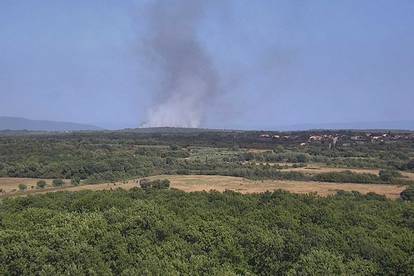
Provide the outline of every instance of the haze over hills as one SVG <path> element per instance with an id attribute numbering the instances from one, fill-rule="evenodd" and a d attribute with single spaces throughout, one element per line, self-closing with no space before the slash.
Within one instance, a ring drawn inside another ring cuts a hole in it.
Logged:
<path id="1" fill-rule="evenodd" d="M 285 131 L 299 131 L 303 130 L 330 129 L 377 130 L 407 130 L 414 131 L 414 121 L 379 121 L 377 122 L 358 122 L 336 123 L 310 123 L 274 126 L 268 125 L 261 125 L 244 128 L 235 127 L 225 128 L 220 127 L 216 128 L 190 128 L 168 127 L 142 128 L 144 127 L 134 128 L 124 128 L 120 125 L 119 128 L 109 128 L 109 129 L 123 131 L 130 131 L 142 133 L 167 132 L 184 132 L 220 130 L 224 131 L 247 130 L 262 130 Z M 5 130 L 19 131 L 23 130 L 34 131 L 97 131 L 107 129 L 95 125 L 69 122 L 65 122 L 46 120 L 35 120 L 17 117 L 4 116 L 0 116 L 0 131 Z"/>
<path id="2" fill-rule="evenodd" d="M 331 123 L 320 123 L 298 124 L 282 126 L 277 127 L 278 130 L 301 130 L 324 129 L 341 129 L 364 130 L 414 130 L 414 121 L 388 121 L 366 122 L 363 121 L 359 122 L 353 122 Z"/>
<path id="3" fill-rule="evenodd" d="M 0 130 L 19 130 L 42 131 L 71 131 L 90 130 L 88 131 L 97 130 L 103 130 L 102 128 L 92 125 L 84 124 L 69 122 L 63 122 L 43 120 L 33 120 L 24 118 L 16 117 L 0 116 Z"/>

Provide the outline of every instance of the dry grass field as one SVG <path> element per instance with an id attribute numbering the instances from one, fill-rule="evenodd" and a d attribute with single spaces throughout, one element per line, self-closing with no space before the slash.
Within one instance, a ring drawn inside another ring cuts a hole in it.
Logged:
<path id="1" fill-rule="evenodd" d="M 312 182 L 298 181 L 276 180 L 253 181 L 244 178 L 223 176 L 210 176 L 191 175 L 187 176 L 158 176 L 153 178 L 166 178 L 170 180 L 173 188 L 179 189 L 187 192 L 216 190 L 221 192 L 227 190 L 231 190 L 242 193 L 258 193 L 280 189 L 299 194 L 316 193 L 322 196 L 326 196 L 334 194 L 339 190 L 352 191 L 357 191 L 365 194 L 371 192 L 384 195 L 390 198 L 398 198 L 400 193 L 405 187 L 401 186 L 380 184 L 366 184 L 344 183 L 334 183 Z"/>
<path id="2" fill-rule="evenodd" d="M 18 192 L 19 190 L 19 184 L 24 184 L 28 187 L 26 192 L 35 191 L 37 190 L 36 185 L 36 184 L 39 180 L 43 180 L 46 181 L 48 188 L 46 189 L 53 189 L 52 184 L 52 179 L 45 179 L 23 178 L 19 178 L 3 177 L 5 178 L 0 178 L 0 188 L 1 194 Z M 65 184 L 64 187 L 70 186 L 69 185 L 70 181 L 68 180 L 64 180 Z"/>
<path id="3" fill-rule="evenodd" d="M 396 199 L 405 187 L 401 186 L 380 184 L 333 183 L 275 180 L 254 181 L 243 178 L 223 176 L 189 175 L 163 175 L 150 177 L 150 179 L 169 179 L 171 182 L 171 187 L 188 192 L 216 190 L 222 192 L 226 190 L 231 190 L 245 194 L 252 193 L 258 193 L 280 189 L 299 194 L 316 193 L 321 196 L 326 196 L 334 194 L 339 190 L 350 191 L 357 191 L 363 194 L 371 192 L 383 195 L 389 198 Z M 63 187 L 57 188 L 49 186 L 47 189 L 29 189 L 23 192 L 18 192 L 18 185 L 23 182 L 28 186 L 32 184 L 35 186 L 38 179 L 6 178 L 0 178 L 0 188 L 4 191 L 2 195 L 7 196 L 33 194 L 60 191 L 102 190 L 111 190 L 119 188 L 128 189 L 138 186 L 137 181 L 133 180 L 126 182 L 73 186 L 67 184 Z M 46 180 L 50 184 L 51 180 Z"/>

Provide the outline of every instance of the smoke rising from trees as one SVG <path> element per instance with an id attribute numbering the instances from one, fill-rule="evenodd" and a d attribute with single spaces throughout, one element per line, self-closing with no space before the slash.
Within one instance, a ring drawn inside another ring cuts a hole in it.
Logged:
<path id="1" fill-rule="evenodd" d="M 207 105 L 218 93 L 218 74 L 214 67 L 210 58 L 197 39 L 197 29 L 203 16 L 205 6 L 201 0 L 181 1 L 157 1 L 151 4 L 148 10 L 148 40 L 145 44 L 147 60 L 156 73 L 154 80 L 157 84 L 156 101 L 149 111 L 145 127 L 159 127 L 163 126 L 178 127 L 199 127 L 203 120 Z"/>

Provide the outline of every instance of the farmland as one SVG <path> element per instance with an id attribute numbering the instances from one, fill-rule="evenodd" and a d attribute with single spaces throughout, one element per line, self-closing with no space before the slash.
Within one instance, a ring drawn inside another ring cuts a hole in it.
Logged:
<path id="1" fill-rule="evenodd" d="M 268 191 L 274 191 L 280 189 L 294 193 L 303 194 L 314 193 L 323 196 L 333 195 L 340 191 L 355 191 L 362 194 L 373 193 L 386 196 L 391 199 L 399 199 L 400 193 L 407 187 L 403 186 L 384 184 L 373 184 L 339 183 L 314 182 L 302 181 L 276 180 L 268 180 L 256 181 L 238 177 L 207 175 L 161 175 L 149 177 L 149 179 L 167 179 L 171 181 L 171 188 L 173 188 L 187 192 L 206 191 L 218 191 L 222 192 L 230 190 L 244 194 L 261 193 Z M 101 190 L 113 190 L 119 188 L 127 190 L 131 189 L 135 187 L 139 187 L 138 183 L 139 179 L 121 182 L 94 184 L 77 186 L 67 185 L 60 187 L 51 187 L 43 189 L 35 189 L 36 179 L 18 178 L 0 178 L 0 186 L 3 191 L 3 196 L 23 195 L 62 191 L 75 191 L 90 190 L 94 191 Z M 19 191 L 17 186 L 21 183 L 28 183 L 32 188 L 25 191 Z M 47 180 L 50 184 L 53 180 Z"/>
<path id="2" fill-rule="evenodd" d="M 0 136 L 0 186 L 1 196 L 5 196 L 63 190 L 102 189 L 118 187 L 129 188 L 134 187 L 136 180 L 145 177 L 155 177 L 162 175 L 172 180 L 172 187 L 185 191 L 212 190 L 224 191 L 228 189 L 245 193 L 263 192 L 269 190 L 282 189 L 297 193 L 315 192 L 323 196 L 332 194 L 340 190 L 378 193 L 393 198 L 398 198 L 398 193 L 414 182 L 414 173 L 410 171 L 410 163 L 414 155 L 414 140 L 410 140 L 411 134 L 386 135 L 389 140 L 385 143 L 369 142 L 362 144 L 358 141 L 348 145 L 358 133 L 334 132 L 318 136 L 313 133 L 302 132 L 286 135 L 279 133 L 278 137 L 290 137 L 274 139 L 275 135 L 265 135 L 258 132 L 180 131 L 173 129 L 159 130 L 155 132 L 76 133 L 66 134 L 8 135 Z M 340 144 L 333 149 L 329 148 L 329 137 L 341 137 Z M 64 185 L 57 186 L 52 185 L 53 179 L 65 179 Z M 328 142 L 313 141 L 314 137 L 326 137 Z M 45 187 L 38 187 L 37 182 L 42 179 L 46 180 Z M 185 185 L 191 177 L 198 184 Z M 20 184 L 24 185 L 26 189 L 19 189 Z M 307 141 L 307 145 L 303 147 L 303 141 Z"/>

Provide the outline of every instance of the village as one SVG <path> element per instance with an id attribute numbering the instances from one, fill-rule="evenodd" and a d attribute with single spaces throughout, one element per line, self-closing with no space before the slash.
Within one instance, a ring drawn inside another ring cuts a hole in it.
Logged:
<path id="1" fill-rule="evenodd" d="M 259 135 L 259 139 L 265 141 L 286 142 L 297 142 L 301 146 L 305 146 L 311 144 L 327 144 L 330 148 L 338 145 L 345 146 L 368 144 L 368 143 L 375 144 L 386 144 L 399 141 L 414 141 L 414 133 L 410 132 L 405 133 L 399 132 L 390 132 L 392 131 L 383 132 L 338 131 L 309 131 L 311 132 L 285 133 L 272 134 L 270 133 L 263 133 Z"/>

